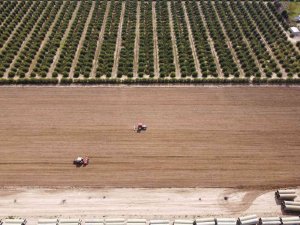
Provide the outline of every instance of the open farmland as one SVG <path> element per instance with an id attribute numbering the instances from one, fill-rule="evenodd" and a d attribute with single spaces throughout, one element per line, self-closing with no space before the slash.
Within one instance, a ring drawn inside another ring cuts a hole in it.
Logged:
<path id="1" fill-rule="evenodd" d="M 233 80 L 248 83 L 253 80 L 259 84 L 260 80 L 275 80 L 298 79 L 300 75 L 300 52 L 299 45 L 289 37 L 287 22 L 280 17 L 272 2 L 254 1 L 142 1 L 129 0 L 123 1 L 5 1 L 0 1 L 0 75 L 2 83 L 9 83 L 26 78 L 25 83 L 40 79 L 47 79 L 51 83 L 89 82 L 94 83 L 113 80 L 121 82 L 128 79 L 135 80 L 142 78 L 144 83 L 159 79 L 159 82 L 195 79 L 205 80 L 210 79 L 226 82 Z"/>
<path id="2" fill-rule="evenodd" d="M 255 88 L 251 87 L 201 88 L 197 87 L 161 88 L 112 87 L 102 88 L 4 88 L 0 88 L 0 153 L 1 157 L 0 168 L 1 184 L 5 186 L 23 186 L 130 187 L 232 187 L 267 188 L 299 185 L 300 109 L 299 88 Z M 76 168 L 71 161 L 79 155 L 89 155 L 91 164 L 86 167 Z M 139 121 L 146 123 L 149 127 L 147 131 L 140 134 L 133 132 L 133 124 Z"/>

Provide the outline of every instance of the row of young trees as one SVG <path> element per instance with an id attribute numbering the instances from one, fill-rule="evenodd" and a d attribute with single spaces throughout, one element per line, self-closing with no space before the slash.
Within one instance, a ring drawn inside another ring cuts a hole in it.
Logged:
<path id="1" fill-rule="evenodd" d="M 6 72 L 10 66 L 16 56 L 19 52 L 22 45 L 27 36 L 33 28 L 37 21 L 40 16 L 45 9 L 47 5 L 47 1 L 36 1 L 30 9 L 26 15 L 23 19 L 20 25 L 13 36 L 11 38 L 4 48 L 1 50 L 0 55 L 0 77 L 3 77 Z M 10 76 L 14 76 L 13 72 Z"/>
<path id="2" fill-rule="evenodd" d="M 64 6 L 60 15 L 54 27 L 52 32 L 49 37 L 49 39 L 46 43 L 44 47 L 41 51 L 37 59 L 37 62 L 30 76 L 33 77 L 39 76 L 44 77 L 46 77 L 53 62 L 58 49 L 61 45 L 61 42 L 64 35 L 68 26 L 69 22 L 76 7 L 77 3 L 78 2 L 71 1 L 67 1 Z M 59 75 L 55 71 L 52 75 L 53 77 L 57 77 Z"/>
<path id="3" fill-rule="evenodd" d="M 41 44 L 45 37 L 59 10 L 63 3 L 64 2 L 50 2 L 39 20 L 36 25 L 33 31 L 33 34 L 30 36 L 23 49 L 18 56 L 14 65 L 12 65 L 9 76 L 11 77 L 16 76 L 20 76 L 18 77 L 24 78 L 26 73 L 29 71 L 29 68 L 35 56 L 39 49 Z"/>
<path id="4" fill-rule="evenodd" d="M 174 58 L 171 39 L 170 26 L 168 12 L 167 0 L 163 0 L 161 1 L 157 1 L 155 7 L 156 5 L 157 25 L 158 46 L 159 50 L 159 64 L 160 72 L 159 70 L 160 76 L 161 78 L 170 77 L 174 77 L 175 71 Z"/>
<path id="5" fill-rule="evenodd" d="M 193 79 L 188 78 L 186 79 L 181 78 L 177 79 L 164 79 L 160 78 L 156 79 L 141 78 L 135 79 L 129 79 L 131 78 L 120 80 L 122 79 L 81 79 L 75 80 L 67 78 L 64 78 L 60 80 L 56 78 L 22 78 L 18 79 L 0 79 L 0 86 L 3 85 L 73 85 L 109 85 L 113 84 L 117 85 L 122 84 L 128 85 L 132 84 L 141 85 L 170 85 L 174 84 L 193 85 L 216 85 L 220 84 L 225 85 L 247 85 L 251 84 L 258 85 L 300 85 L 300 78 L 290 78 L 284 79 L 276 78 L 278 79 L 255 78 L 252 80 L 245 78 L 224 79 L 218 78 L 207 78 L 201 79 L 197 78 Z"/>
<path id="6" fill-rule="evenodd" d="M 246 41 L 244 39 L 242 32 L 239 28 L 234 16 L 230 10 L 228 4 L 226 0 L 222 0 L 224 1 L 216 1 L 215 4 L 217 12 L 219 15 L 220 19 L 223 24 L 228 37 L 230 40 L 232 49 L 234 50 L 238 58 L 238 60 L 243 70 L 246 77 L 255 76 L 260 77 L 261 75 L 249 48 Z"/>
<path id="7" fill-rule="evenodd" d="M 56 73 L 61 74 L 65 77 L 69 77 L 69 75 L 74 57 L 77 50 L 78 46 L 82 33 L 84 29 L 85 23 L 87 19 L 92 6 L 92 2 L 90 1 L 82 1 L 79 9 L 75 18 L 75 19 L 74 23 L 73 23 L 66 41 L 62 47 L 62 51 L 59 57 L 59 60 L 56 66 L 55 71 Z"/>
<path id="8" fill-rule="evenodd" d="M 281 27 L 278 23 L 274 22 L 272 14 L 267 7 L 263 2 L 252 2 L 254 3 L 245 2 L 245 5 L 249 11 L 252 18 L 256 23 L 261 31 L 272 50 L 277 59 L 282 66 L 289 77 L 293 76 L 295 74 L 299 74 L 300 70 L 300 58 L 299 54 L 294 47 L 292 43 L 288 41 L 287 37 Z"/>
<path id="9" fill-rule="evenodd" d="M 274 3 L 268 2 L 267 5 L 270 10 L 276 18 L 278 21 L 283 26 L 285 30 L 288 30 L 289 26 L 289 25 L 287 21 L 282 15 L 283 14 L 280 14 L 276 8 L 276 4 L 278 5 L 278 1 L 277 4 L 276 2 Z M 280 3 L 279 3 L 280 6 L 282 4 Z"/>
<path id="10" fill-rule="evenodd" d="M 206 77 L 209 75 L 216 77 L 217 75 L 217 71 L 216 66 L 210 45 L 208 41 L 208 36 L 207 31 L 201 17 L 197 4 L 196 0 L 192 0 L 194 1 L 187 1 L 186 4 L 186 8 L 191 28 L 197 55 L 201 70 L 202 74 L 202 77 Z"/>
<path id="11" fill-rule="evenodd" d="M 211 1 L 207 1 L 201 0 L 200 2 L 200 6 L 205 18 L 210 34 L 211 38 L 212 37 L 217 54 L 224 76 L 227 77 L 230 75 L 234 75 L 235 77 L 239 77 L 239 72 L 236 64 L 233 59 L 233 57 L 229 49 L 229 47 L 225 41 L 225 35 L 222 30 L 221 26 L 217 18 L 217 16 Z"/>
<path id="12" fill-rule="evenodd" d="M 16 1 L 2 1 L 0 7 L 1 12 L 0 17 L 0 28 L 2 28 L 3 23 L 7 25 L 7 23 L 4 23 L 11 20 L 9 19 L 14 17 L 12 16 L 16 16 L 16 11 L 18 11 L 21 7 L 22 9 L 22 5 L 19 5 L 18 7 L 18 2 Z M 26 2 L 23 2 L 23 6 L 25 3 Z"/>
<path id="13" fill-rule="evenodd" d="M 275 61 L 271 56 L 266 47 L 258 31 L 257 32 L 257 27 L 253 20 L 251 18 L 249 14 L 249 13 L 241 2 L 236 2 L 235 4 L 234 0 L 231 0 L 230 4 L 228 6 L 230 7 L 234 14 L 240 27 L 251 48 L 262 68 L 264 73 L 267 77 L 271 77 L 273 73 L 279 74 L 280 70 Z M 256 73 L 256 77 L 260 76 L 258 75 L 260 74 Z"/>
<path id="14" fill-rule="evenodd" d="M 87 78 L 90 76 L 92 70 L 94 57 L 95 57 L 95 52 L 97 47 L 97 43 L 102 25 L 103 20 L 107 5 L 107 1 L 106 0 L 104 1 L 96 0 L 95 7 L 95 9 L 93 13 L 92 18 L 88 27 L 84 43 L 80 53 L 79 60 L 76 66 L 74 76 L 76 78 L 78 78 L 80 74 Z"/>
<path id="15" fill-rule="evenodd" d="M 32 4 L 32 2 L 23 1 L 18 4 L 17 5 L 17 1 L 6 1 L 3 5 L 4 8 L 0 15 L 1 15 L 2 20 L 0 28 L 0 48 L 2 48 L 4 44 L 9 38 L 12 33 L 20 22 L 24 16 L 28 11 Z M 7 3 L 10 2 L 12 3 Z M 9 10 L 11 11 L 6 11 Z"/>
<path id="16" fill-rule="evenodd" d="M 15 8 L 18 3 L 17 1 L 1 1 L 0 4 L 0 13 L 1 11 L 0 18 L 0 28 L 2 24 L 10 14 L 14 8 Z"/>
<path id="17" fill-rule="evenodd" d="M 118 78 L 122 78 L 122 76 L 126 76 L 130 78 L 134 77 L 133 76 L 133 72 L 134 50 L 135 37 L 136 25 L 137 3 L 137 1 L 133 0 L 126 0 L 126 5 L 124 18 L 123 22 L 122 33 L 122 39 L 119 63 L 118 67 L 117 76 Z"/>
<path id="18" fill-rule="evenodd" d="M 189 35 L 186 22 L 182 4 L 181 1 L 177 1 L 171 0 L 171 8 L 173 20 L 174 29 L 176 40 L 176 41 L 178 52 L 181 75 L 184 79 L 186 77 L 193 76 L 194 78 L 198 77 L 198 75 L 195 68 L 195 64 L 192 51 L 191 46 L 189 39 Z"/>
<path id="19" fill-rule="evenodd" d="M 196 52 L 203 78 L 210 76 L 218 76 L 217 67 L 210 44 L 208 40 L 210 35 L 223 73 L 226 78 L 230 75 L 240 76 L 238 66 L 235 61 L 240 65 L 246 77 L 271 77 L 275 75 L 279 78 L 283 76 L 282 71 L 290 77 L 300 76 L 300 55 L 298 49 L 300 44 L 294 45 L 289 41 L 285 32 L 286 22 L 276 10 L 274 3 L 267 3 L 260 1 L 250 1 L 222 0 L 218 1 L 194 0 L 184 2 L 175 0 L 163 0 L 155 2 L 155 10 L 157 17 L 158 53 L 160 72 L 160 78 L 175 78 L 175 69 L 170 27 L 168 3 L 171 7 L 171 14 L 178 53 L 180 72 L 183 78 L 188 77 L 199 77 L 195 69 L 195 64 L 190 43 L 185 14 L 186 10 L 195 46 Z M 70 76 L 70 70 L 92 6 L 92 1 L 0 1 L 0 77 L 24 77 L 28 75 L 32 77 L 46 77 L 57 53 L 58 48 L 62 48 L 62 53 L 58 57 L 58 63 L 52 76 L 56 77 L 61 73 L 65 78 Z M 107 1 L 96 0 L 94 9 L 80 53 L 78 62 L 75 68 L 74 79 L 82 75 L 86 78 L 90 77 L 100 32 L 104 17 Z M 147 76 L 154 77 L 154 51 L 152 9 L 152 1 L 141 0 L 140 5 L 140 36 L 138 62 L 138 74 L 140 78 Z M 122 1 L 112 1 L 104 33 L 104 40 L 99 54 L 96 74 L 97 78 L 105 76 L 110 79 L 115 59 L 116 44 L 122 6 Z M 137 9 L 137 0 L 127 0 L 125 6 L 125 13 L 122 31 L 122 41 L 117 74 L 118 78 L 133 77 L 134 49 Z M 79 8 L 66 41 L 62 40 L 78 2 Z M 51 25 L 53 30 L 41 49 L 42 44 Z M 34 59 L 38 59 L 30 75 L 29 69 Z M 233 56 L 237 55 L 237 60 Z"/>
<path id="20" fill-rule="evenodd" d="M 122 2 L 123 1 L 118 1 L 112 0 L 111 3 L 109 14 L 107 19 L 103 42 L 98 59 L 98 65 L 96 75 L 96 77 L 101 77 L 106 76 L 107 78 L 111 77 L 112 70 L 114 62 L 114 52 L 115 52 L 117 36 L 120 19 L 121 14 Z"/>
<path id="21" fill-rule="evenodd" d="M 152 8 L 152 1 L 149 1 L 141 0 L 140 13 L 140 43 L 139 47 L 138 66 L 138 76 L 141 78 L 145 76 L 145 75 L 149 75 L 150 77 L 154 77 L 154 56 L 153 29 Z"/>
<path id="22" fill-rule="evenodd" d="M 103 85 L 107 84 L 112 85 L 110 84 L 117 85 L 121 84 L 130 85 L 170 85 L 174 84 L 201 85 L 207 85 L 205 84 L 211 85 L 211 84 L 215 85 L 219 84 L 226 85 L 226 84 L 231 85 L 247 85 L 251 83 L 251 80 L 247 78 L 235 78 L 231 79 L 221 78 L 203 78 L 205 79 L 197 78 L 174 78 L 170 79 L 160 78 L 140 78 L 134 79 L 130 78 L 122 79 L 117 78 L 105 79 L 75 79 L 77 80 L 63 78 L 60 82 L 61 85 L 72 85 L 70 84 L 79 85 L 99 85 L 99 84 Z M 279 82 L 276 84 L 288 84 L 286 83 L 292 84 L 299 83 L 300 79 L 292 79 L 288 81 L 280 79 L 281 83 Z M 0 82 L 1 85 L 1 79 Z"/>

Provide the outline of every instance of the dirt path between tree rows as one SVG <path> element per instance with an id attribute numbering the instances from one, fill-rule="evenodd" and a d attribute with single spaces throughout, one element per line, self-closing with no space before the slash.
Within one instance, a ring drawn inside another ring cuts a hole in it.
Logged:
<path id="1" fill-rule="evenodd" d="M 240 77 L 244 78 L 245 76 L 245 74 L 240 64 L 239 60 L 235 51 L 233 47 L 230 39 L 227 34 L 227 32 L 224 26 L 222 19 L 221 19 L 219 14 L 216 9 L 214 2 L 212 2 L 212 6 L 216 15 L 217 15 L 217 19 L 219 23 L 224 34 L 226 40 L 225 40 L 229 50 L 230 50 L 232 56 L 235 64 L 236 64 L 237 67 L 240 75 Z"/>
<path id="2" fill-rule="evenodd" d="M 51 66 L 47 75 L 48 78 L 50 78 L 53 73 L 55 69 L 62 51 L 62 49 L 64 45 L 69 34 L 71 28 L 76 17 L 78 11 L 80 7 L 81 3 L 79 0 L 77 3 L 76 9 L 74 11 L 70 20 L 67 28 L 60 43 L 60 46 L 57 51 L 54 57 L 53 62 L 51 65 Z"/>
<path id="3" fill-rule="evenodd" d="M 140 37 L 140 16 L 141 2 L 137 2 L 137 7 L 136 24 L 135 39 L 134 54 L 133 71 L 133 75 L 136 79 L 138 75 L 138 65 L 139 55 Z"/>
<path id="4" fill-rule="evenodd" d="M 188 32 L 189 33 L 189 37 L 190 45 L 191 47 L 194 60 L 195 68 L 199 77 L 201 74 L 200 64 L 198 59 L 194 42 L 193 34 L 191 28 L 189 19 L 187 13 L 186 9 L 185 2 L 182 2 L 182 5 L 184 13 L 186 23 Z"/>
<path id="5" fill-rule="evenodd" d="M 41 20 L 41 19 L 43 15 L 46 11 L 46 9 L 45 8 L 42 13 L 35 22 L 34 26 L 32 28 L 29 33 L 26 37 L 14 58 L 9 67 L 4 74 L 3 78 L 8 78 L 8 75 L 10 71 L 16 62 L 19 56 L 27 43 L 31 38 L 36 27 Z M 46 8 L 48 7 L 50 3 L 51 2 L 47 2 L 47 4 Z"/>
<path id="6" fill-rule="evenodd" d="M 207 32 L 208 40 L 207 40 L 210 46 L 214 60 L 216 67 L 219 79 L 220 78 L 224 78 L 224 74 L 223 74 L 217 53 L 214 47 L 214 43 L 210 35 L 210 31 L 209 31 L 205 17 L 200 6 L 200 4 L 201 3 L 197 2 L 198 9 L 202 20 L 205 28 Z"/>
<path id="7" fill-rule="evenodd" d="M 153 37 L 154 53 L 153 51 L 154 57 L 154 74 L 157 79 L 159 76 L 159 54 L 158 45 L 157 28 L 157 20 L 155 6 L 156 8 L 156 3 L 154 0 L 152 3 L 152 14 L 153 32 Z"/>
<path id="8" fill-rule="evenodd" d="M 174 59 L 175 70 L 176 78 L 180 78 L 181 76 L 179 61 L 178 54 L 177 46 L 176 41 L 176 37 L 175 37 L 173 21 L 171 7 L 171 2 L 167 2 L 168 6 L 169 21 L 170 29 L 172 44 Z"/>
<path id="9" fill-rule="evenodd" d="M 84 42 L 86 39 L 86 34 L 92 18 L 94 10 L 95 10 L 95 1 L 92 1 L 92 6 L 89 12 L 89 14 L 85 23 L 83 32 L 82 33 L 80 40 L 78 44 L 76 52 L 73 60 L 72 65 L 70 69 L 69 77 L 72 78 L 73 78 L 75 70 L 75 68 L 78 63 L 79 58 Z"/>
<path id="10" fill-rule="evenodd" d="M 54 20 L 49 29 L 44 39 L 41 44 L 39 49 L 34 58 L 29 68 L 29 70 L 26 75 L 26 77 L 29 77 L 35 67 L 37 63 L 38 57 L 39 57 L 41 52 L 46 44 L 49 40 L 49 38 L 53 31 L 53 29 L 57 22 L 63 9 L 66 2 L 63 2 L 62 6 L 61 4 L 61 7 L 57 13 Z"/>
<path id="11" fill-rule="evenodd" d="M 232 16 L 235 18 L 235 21 L 237 25 L 237 28 L 240 29 L 241 33 L 243 37 L 243 39 L 247 46 L 254 60 L 256 65 L 259 69 L 262 78 L 266 78 L 265 72 L 264 71 L 261 65 L 258 60 L 258 59 L 251 46 L 248 40 L 246 35 L 245 35 L 244 31 L 241 26 L 239 19 L 236 16 L 230 4 L 231 3 L 227 3 Z"/>
<path id="12" fill-rule="evenodd" d="M 9 21 L 8 20 L 10 16 L 13 15 L 14 15 L 20 11 L 17 11 L 19 6 L 21 2 L 19 1 L 17 2 L 8 2 L 12 4 L 12 3 L 16 3 L 16 5 L 11 9 L 10 10 L 10 11 L 6 9 L 4 9 L 4 5 L 3 5 L 0 6 L 0 10 L 2 13 L 6 11 L 6 12 L 10 13 L 3 18 L 3 16 L 0 21 L 0 29 L 2 29 L 4 25 L 7 21 L 10 23 L 12 21 Z M 23 6 L 20 7 L 24 7 L 25 3 Z M 3 1 L 2 5 L 3 3 L 4 3 Z M 21 9 L 22 11 L 22 8 Z"/>
<path id="13" fill-rule="evenodd" d="M 118 31 L 116 45 L 114 55 L 114 62 L 112 70 L 112 76 L 114 79 L 117 75 L 118 67 L 120 56 L 121 49 L 122 45 L 122 30 L 124 18 L 125 12 L 126 7 L 125 6 L 126 2 L 122 2 L 122 7 L 120 19 Z"/>
<path id="14" fill-rule="evenodd" d="M 31 8 L 33 7 L 34 3 L 34 1 L 31 6 L 28 9 L 20 21 L 16 26 L 12 32 L 9 37 L 4 43 L 2 47 L 0 48 L 0 52 L 2 52 L 6 47 L 10 40 L 15 36 L 16 32 L 21 25 L 23 24 L 24 20 L 24 19 L 29 13 Z"/>
<path id="15" fill-rule="evenodd" d="M 287 78 L 287 74 L 281 64 L 275 56 L 271 48 L 265 39 L 258 26 L 256 26 L 256 30 L 259 35 L 260 35 L 261 39 L 261 40 L 264 44 L 271 57 L 272 58 L 273 58 L 279 68 L 281 73 L 282 73 L 282 77 L 286 79 Z M 246 11 L 248 16 L 253 23 L 256 24 L 256 20 L 255 22 L 249 13 L 247 9 Z"/>
<path id="16" fill-rule="evenodd" d="M 97 42 L 97 46 L 94 59 L 93 62 L 93 66 L 91 74 L 91 76 L 93 79 L 96 75 L 98 64 L 98 58 L 100 54 L 101 49 L 103 42 L 105 31 L 107 20 L 108 15 L 110 10 L 111 3 L 110 0 L 107 4 L 105 13 L 102 24 L 100 34 L 99 32 L 99 37 Z"/>

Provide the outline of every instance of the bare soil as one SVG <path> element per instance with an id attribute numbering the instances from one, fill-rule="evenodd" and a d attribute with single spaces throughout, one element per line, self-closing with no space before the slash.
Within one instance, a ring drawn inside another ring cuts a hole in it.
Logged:
<path id="1" fill-rule="evenodd" d="M 299 149 L 300 145 L 300 87 L 173 87 L 168 88 L 150 87 L 146 88 L 138 87 L 59 88 L 31 87 L 24 88 L 2 87 L 0 91 L 0 153 L 1 157 L 0 168 L 1 186 L 86 187 L 243 187 L 259 189 L 299 185 L 300 181 Z M 86 155 L 90 156 L 90 166 L 77 168 L 72 163 L 74 157 Z M 145 133 L 133 133 L 133 125 L 140 121 L 146 123 L 149 128 Z"/>
<path id="2" fill-rule="evenodd" d="M 22 217 L 27 219 L 27 223 L 35 225 L 38 218 L 80 218 L 84 219 L 89 218 L 144 218 L 148 220 L 153 219 L 167 219 L 171 221 L 179 218 L 184 219 L 191 219 L 199 217 L 239 217 L 243 215 L 255 214 L 260 217 L 271 216 L 278 216 L 282 215 L 281 208 L 276 202 L 274 195 L 274 190 L 245 190 L 217 188 L 159 188 L 143 189 L 139 188 L 129 189 L 120 188 L 100 189 L 59 189 L 12 188 L 0 190 L 0 218 L 12 216 Z M 300 192 L 298 188 L 298 197 Z M 227 196 L 227 200 L 223 199 Z"/>

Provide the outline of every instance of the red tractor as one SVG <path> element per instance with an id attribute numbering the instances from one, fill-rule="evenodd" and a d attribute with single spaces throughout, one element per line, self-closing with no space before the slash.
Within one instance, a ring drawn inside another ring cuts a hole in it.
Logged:
<path id="1" fill-rule="evenodd" d="M 73 162 L 73 164 L 80 167 L 81 166 L 87 166 L 89 163 L 89 158 L 87 157 L 82 158 L 84 157 L 77 157 Z"/>
<path id="2" fill-rule="evenodd" d="M 134 131 L 138 132 L 138 133 L 142 131 L 146 131 L 147 129 L 147 125 L 146 125 L 142 123 L 138 123 L 137 125 L 134 125 Z"/>

